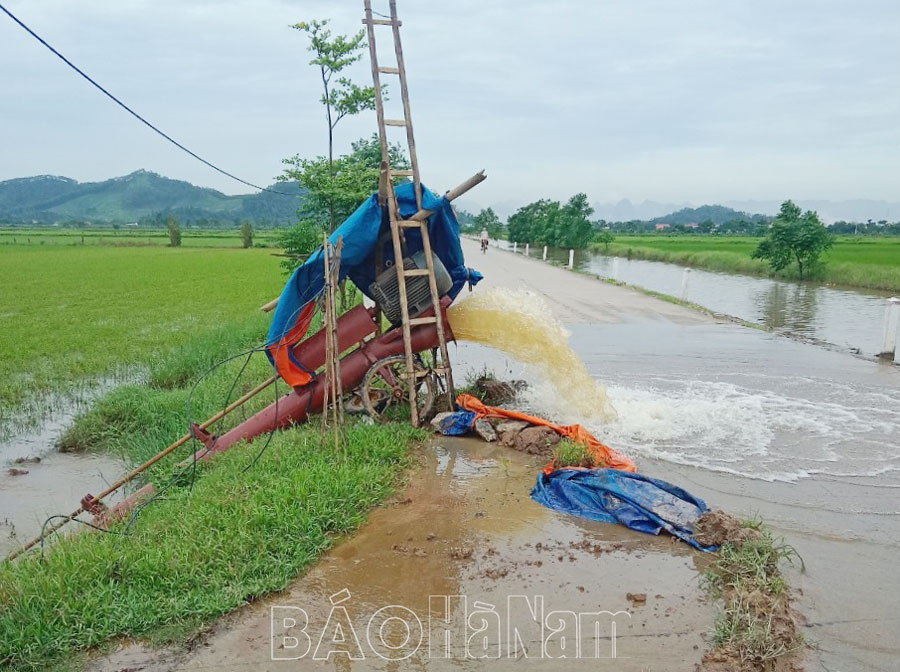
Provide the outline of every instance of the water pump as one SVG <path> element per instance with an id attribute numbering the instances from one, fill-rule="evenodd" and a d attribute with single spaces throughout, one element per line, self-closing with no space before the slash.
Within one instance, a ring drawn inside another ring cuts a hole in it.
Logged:
<path id="1" fill-rule="evenodd" d="M 393 326 L 399 325 L 402 321 L 398 279 L 396 270 L 393 266 L 383 270 L 369 287 L 370 294 Z M 432 301 L 427 275 L 407 277 L 406 286 L 408 311 L 410 318 L 416 317 L 432 307 Z M 432 253 L 435 277 L 439 297 L 445 296 L 452 287 L 452 279 L 440 259 Z M 404 270 L 427 269 L 424 251 L 420 251 L 403 259 Z"/>

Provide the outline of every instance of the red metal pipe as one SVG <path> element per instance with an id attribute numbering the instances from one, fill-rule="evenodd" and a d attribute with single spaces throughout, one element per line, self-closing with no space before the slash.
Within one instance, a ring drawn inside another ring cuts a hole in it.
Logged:
<path id="1" fill-rule="evenodd" d="M 220 437 L 205 438 L 206 445 L 181 464 L 188 465 L 194 460 L 205 460 L 228 449 L 243 440 L 250 441 L 261 435 L 307 421 L 309 416 L 322 410 L 325 385 L 324 376 L 314 376 L 310 384 L 295 389 Z M 376 331 L 375 310 L 357 306 L 338 319 L 338 341 L 341 352 L 358 343 L 359 347 L 341 359 L 341 378 L 344 391 L 353 390 L 361 384 L 368 369 L 378 360 L 404 352 L 402 327 L 397 327 L 374 339 L 364 343 L 364 339 Z M 294 347 L 294 356 L 310 371 L 314 371 L 324 364 L 324 329 Z M 422 352 L 440 346 L 436 325 L 418 325 L 410 329 L 412 349 L 416 352 Z M 147 496 L 150 485 L 116 505 L 114 513 L 116 518 L 121 518 Z M 448 297 L 440 301 L 445 337 L 448 342 L 455 340 L 446 317 L 446 310 L 451 302 Z M 433 310 L 428 310 L 422 316 L 433 314 Z"/>
<path id="2" fill-rule="evenodd" d="M 324 397 L 324 377 L 316 376 L 309 384 L 295 389 L 197 452 L 193 459 L 207 459 L 214 454 L 223 452 L 241 440 L 249 440 L 266 433 L 306 421 L 309 416 L 321 411 Z M 379 359 L 404 353 L 402 328 L 398 327 L 373 340 L 362 343 L 362 339 L 375 331 L 374 310 L 368 311 L 360 306 L 348 312 L 338 320 L 338 339 L 343 351 L 355 343 L 360 343 L 358 348 L 341 359 L 340 373 L 344 390 L 353 390 L 361 384 L 368 369 Z M 308 370 L 313 371 L 324 363 L 324 329 L 295 348 L 295 356 Z M 419 353 L 439 346 L 436 325 L 418 325 L 410 329 L 412 349 Z M 446 318 L 446 309 L 450 302 L 447 298 L 442 303 L 442 313 L 446 340 L 455 340 Z"/>

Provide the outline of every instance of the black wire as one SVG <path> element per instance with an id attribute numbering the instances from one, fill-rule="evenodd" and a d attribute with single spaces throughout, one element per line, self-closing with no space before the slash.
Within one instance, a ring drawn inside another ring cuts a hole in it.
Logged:
<path id="1" fill-rule="evenodd" d="M 46 527 L 49 522 L 60 517 L 66 519 L 70 522 L 76 522 L 99 531 L 110 534 L 121 535 L 123 534 L 117 531 L 108 529 L 80 519 L 72 516 L 61 514 L 56 514 L 47 518 L 41 526 L 40 545 L 40 552 L 42 562 L 44 558 L 44 552 L 45 542 L 48 537 L 45 534 Z"/>
<path id="2" fill-rule="evenodd" d="M 248 465 L 242 469 L 241 474 L 245 473 L 255 466 L 258 461 L 269 446 L 274 435 L 277 430 L 279 411 L 278 406 L 279 402 L 278 389 L 278 377 L 276 376 L 274 384 L 275 408 L 275 417 L 270 430 L 266 441 Z"/>
<path id="3" fill-rule="evenodd" d="M 213 164 L 174 139 L 151 123 L 111 93 L 74 64 L 25 24 L 4 6 L 0 3 L 0 9 L 22 28 L 85 79 L 109 98 L 141 122 L 174 145 L 202 163 L 222 174 L 243 184 L 259 190 L 287 196 L 295 197 L 296 195 L 259 186 L 243 179 Z"/>

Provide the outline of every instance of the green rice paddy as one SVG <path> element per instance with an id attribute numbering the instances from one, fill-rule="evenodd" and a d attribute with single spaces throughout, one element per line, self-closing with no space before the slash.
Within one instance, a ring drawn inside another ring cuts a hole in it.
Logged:
<path id="1" fill-rule="evenodd" d="M 279 294 L 285 279 L 272 250 L 187 247 L 119 247 L 95 245 L 0 245 L 0 392 L 0 437 L 33 425 L 45 414 L 49 404 L 100 378 L 123 376 L 195 336 L 223 324 L 256 320 L 261 334 L 268 319 L 257 308 Z"/>

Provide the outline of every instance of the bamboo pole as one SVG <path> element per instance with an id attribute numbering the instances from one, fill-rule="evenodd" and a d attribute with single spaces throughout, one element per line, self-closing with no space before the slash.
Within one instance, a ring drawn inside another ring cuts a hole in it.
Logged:
<path id="1" fill-rule="evenodd" d="M 464 194 L 485 180 L 486 176 L 483 169 L 456 187 L 447 192 L 444 197 L 451 202 Z M 433 210 L 421 209 L 415 214 L 409 220 L 423 221 L 433 214 Z M 276 308 L 280 299 L 276 298 L 260 307 L 260 311 L 269 312 Z"/>
<path id="2" fill-rule="evenodd" d="M 332 290 L 332 316 L 333 342 L 335 346 L 333 353 L 333 366 L 336 384 L 336 394 L 335 399 L 336 403 L 337 421 L 340 428 L 343 450 L 347 449 L 347 441 L 343 401 L 343 385 L 341 375 L 341 358 L 340 345 L 335 308 L 336 304 L 334 288 L 340 276 L 340 268 L 343 244 L 342 236 L 338 236 L 334 254 Z"/>
<path id="3" fill-rule="evenodd" d="M 188 433 L 178 439 L 156 455 L 118 480 L 93 499 L 98 502 L 102 500 L 138 476 L 159 461 L 187 443 L 191 439 L 192 435 Z M 226 408 L 212 416 L 200 425 L 200 429 L 206 429 L 229 413 L 245 403 L 275 382 L 278 376 L 273 376 L 230 404 Z M 47 531 L 8 555 L 6 560 L 12 560 L 54 533 L 73 519 L 85 512 L 84 506 L 80 507 L 57 523 L 51 526 Z"/>
<path id="4" fill-rule="evenodd" d="M 324 275 L 323 312 L 323 326 L 325 333 L 325 359 L 323 372 L 324 378 L 323 403 L 322 407 L 321 430 L 324 439 L 327 428 L 328 405 L 330 388 L 332 356 L 332 348 L 330 324 L 330 296 L 329 287 L 330 283 L 329 260 L 329 244 L 327 238 L 327 234 L 323 234 Z"/>

